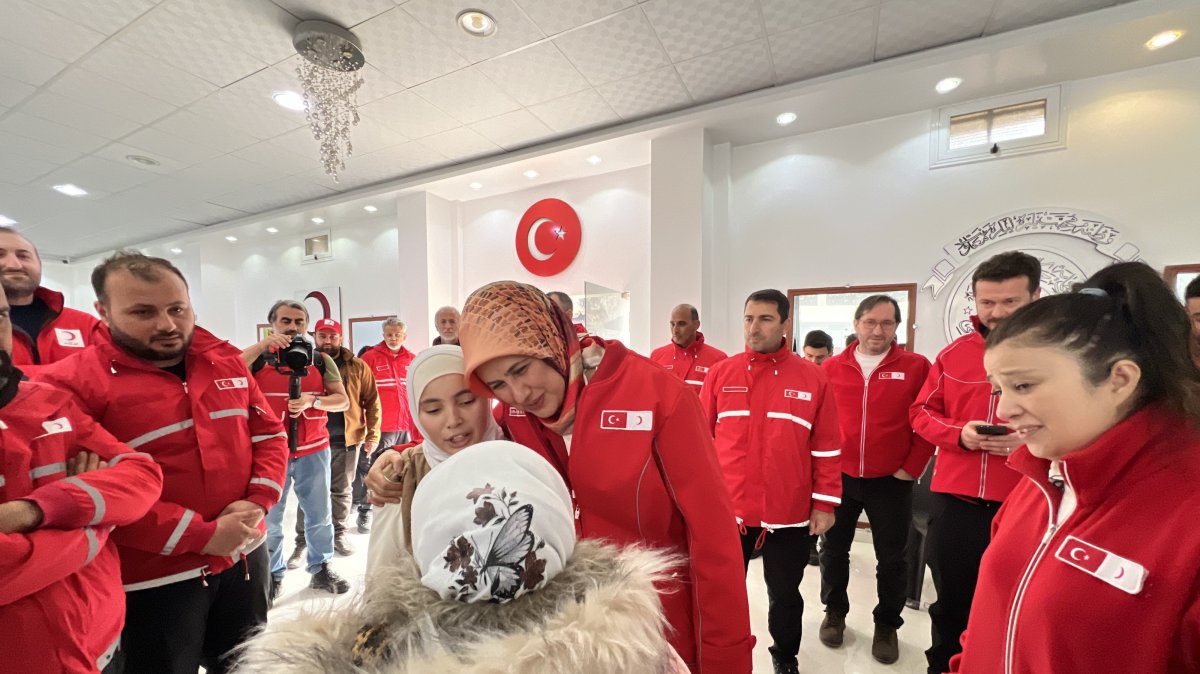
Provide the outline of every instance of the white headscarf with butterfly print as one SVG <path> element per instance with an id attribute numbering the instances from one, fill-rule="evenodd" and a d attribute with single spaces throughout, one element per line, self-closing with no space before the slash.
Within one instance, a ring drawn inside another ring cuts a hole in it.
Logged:
<path id="1" fill-rule="evenodd" d="M 419 483 L 412 505 L 412 532 L 413 554 L 421 572 L 423 584 L 439 593 L 443 598 L 466 602 L 507 602 L 539 588 L 563 569 L 574 550 L 576 540 L 572 501 L 568 489 L 554 467 L 534 451 L 509 441 L 490 441 L 471 446 L 449 457 Z"/>

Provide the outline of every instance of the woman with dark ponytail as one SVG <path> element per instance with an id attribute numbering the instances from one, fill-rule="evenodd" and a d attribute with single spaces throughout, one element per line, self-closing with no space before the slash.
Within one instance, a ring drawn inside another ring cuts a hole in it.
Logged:
<path id="1" fill-rule="evenodd" d="M 1200 372 L 1189 357 L 1189 321 L 1183 307 L 1156 272 L 1143 263 L 1120 263 L 1098 272 L 1073 293 L 1044 298 L 1019 310 L 988 336 L 985 365 L 999 399 L 997 411 L 1025 442 L 1008 460 L 1024 476 L 995 519 L 992 544 L 984 557 L 962 653 L 951 665 L 954 672 L 1054 673 L 1136 672 L 1140 674 L 1200 672 L 1200 396 Z"/>

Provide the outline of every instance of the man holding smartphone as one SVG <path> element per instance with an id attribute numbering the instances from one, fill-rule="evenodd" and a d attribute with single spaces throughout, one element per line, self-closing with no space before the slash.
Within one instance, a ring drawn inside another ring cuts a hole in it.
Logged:
<path id="1" fill-rule="evenodd" d="M 938 597 L 929 610 L 932 626 L 932 645 L 926 652 L 929 674 L 948 672 L 950 657 L 961 651 L 960 638 L 966 627 L 982 557 L 990 539 L 991 522 L 1006 496 L 1019 481 L 1019 473 L 1006 466 L 1007 455 L 1022 443 L 995 414 L 996 401 L 983 364 L 986 336 L 1005 318 L 1040 296 L 1040 261 L 1027 254 L 1016 251 L 998 254 L 979 265 L 971 279 L 978 314 L 970 318 L 976 330 L 957 339 L 939 353 L 910 412 L 912 427 L 921 436 L 937 446 L 936 465 L 930 488 L 933 496 L 925 550 Z"/>

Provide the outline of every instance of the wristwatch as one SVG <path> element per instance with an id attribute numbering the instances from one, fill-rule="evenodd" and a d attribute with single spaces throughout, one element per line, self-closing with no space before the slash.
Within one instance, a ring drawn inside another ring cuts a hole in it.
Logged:
<path id="1" fill-rule="evenodd" d="M 320 409 L 321 407 L 321 398 L 318 396 L 314 396 L 314 401 L 312 405 L 313 409 Z"/>

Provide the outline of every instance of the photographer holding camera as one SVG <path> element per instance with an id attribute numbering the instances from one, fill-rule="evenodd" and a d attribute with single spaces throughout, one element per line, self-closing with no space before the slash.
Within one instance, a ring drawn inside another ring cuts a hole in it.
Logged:
<path id="1" fill-rule="evenodd" d="M 267 515 L 268 545 L 272 578 L 271 601 L 278 596 L 285 568 L 283 553 L 283 520 L 288 490 L 294 483 L 299 505 L 305 514 L 305 536 L 307 543 L 307 570 L 312 576 L 310 588 L 341 594 L 348 591 L 350 584 L 332 571 L 328 564 L 334 553 L 330 495 L 330 437 L 327 426 L 327 413 L 347 410 L 349 402 L 337 365 L 328 355 L 315 351 L 306 333 L 309 316 L 304 304 L 293 300 L 279 300 L 269 309 L 268 318 L 273 334 L 243 351 L 242 356 L 265 395 L 275 417 L 284 422 L 288 429 L 289 457 L 282 499 Z"/>

